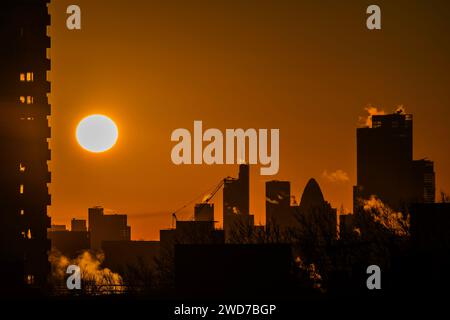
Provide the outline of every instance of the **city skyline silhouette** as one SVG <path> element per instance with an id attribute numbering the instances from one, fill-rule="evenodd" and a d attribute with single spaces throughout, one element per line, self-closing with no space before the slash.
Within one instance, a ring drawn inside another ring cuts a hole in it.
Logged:
<path id="1" fill-rule="evenodd" d="M 342 29 L 337 28 L 339 15 L 315 22 L 316 29 L 303 28 L 322 15 L 321 7 L 313 3 L 287 1 L 281 6 L 269 1 L 254 7 L 255 1 L 239 4 L 195 2 L 188 7 L 181 0 L 176 8 L 162 2 L 140 3 L 125 7 L 117 1 L 83 4 L 83 29 L 63 28 L 66 2 L 43 0 L 8 1 L 0 14 L 0 146 L 2 151 L 0 177 L 0 297 L 37 298 L 47 301 L 131 301 L 136 298 L 151 301 L 252 299 L 258 303 L 267 299 L 286 304 L 316 300 L 408 298 L 425 292 L 438 295 L 439 288 L 449 285 L 450 174 L 448 88 L 447 55 L 450 45 L 429 40 L 449 29 L 442 10 L 449 5 L 438 0 L 426 32 L 410 36 L 410 22 L 423 13 L 423 2 L 394 25 L 400 6 L 384 3 L 384 26 L 389 31 L 358 29 L 354 12 L 364 5 L 329 5 L 349 17 Z M 256 129 L 234 145 L 225 164 L 176 164 L 170 156 L 174 140 L 169 133 L 194 123 L 194 143 L 182 151 L 202 163 L 204 146 L 213 139 L 195 135 L 200 128 L 216 128 L 215 141 L 231 128 Z M 276 174 L 265 176 L 261 170 L 270 148 L 276 160 Z M 277 142 L 268 148 L 260 134 L 275 129 Z M 125 23 L 112 34 L 104 22 Z M 99 14 L 106 2 L 110 11 Z M 405 44 L 412 50 L 396 52 Z M 80 128 L 87 115 L 95 115 Z M 321 34 L 331 26 L 331 34 Z M 342 42 L 331 40 L 340 35 Z"/>
<path id="2" fill-rule="evenodd" d="M 446 20 L 447 2 L 437 1 L 432 7 L 426 4 L 412 6 L 410 14 L 404 15 L 402 3 L 379 2 L 386 12 L 382 16 L 386 29 L 372 33 L 365 28 L 365 3 L 328 4 L 326 11 L 321 3 L 287 1 L 281 6 L 269 1 L 262 4 L 252 1 L 233 5 L 223 1 L 208 5 L 201 1 L 189 5 L 180 1 L 173 4 L 137 2 L 123 7 L 120 1 L 100 1 L 83 3 L 83 28 L 77 32 L 65 27 L 67 1 L 58 1 L 50 4 L 52 47 L 52 104 L 65 106 L 52 109 L 52 161 L 49 166 L 54 176 L 50 188 L 53 199 L 49 212 L 56 224 L 69 224 L 71 217 L 85 217 L 86 208 L 97 205 L 128 215 L 134 230 L 133 239 L 157 240 L 160 228 L 171 226 L 170 213 L 209 188 L 215 186 L 223 177 L 235 175 L 236 166 L 175 166 L 169 157 L 173 146 L 169 136 L 176 128 L 191 128 L 194 120 L 202 120 L 205 128 L 280 128 L 280 170 L 277 176 L 251 180 L 250 210 L 257 223 L 264 223 L 265 181 L 274 179 L 291 181 L 292 194 L 298 197 L 311 176 L 318 181 L 327 200 L 335 207 L 353 211 L 353 187 L 356 183 L 356 143 L 354 129 L 365 122 L 369 105 L 390 114 L 400 105 L 416 117 L 414 159 L 428 157 L 436 162 L 436 190 L 450 191 L 450 170 L 444 164 L 450 162 L 449 154 L 439 141 L 450 134 L 447 124 L 448 112 L 447 76 L 449 48 L 446 42 L 436 40 L 448 32 Z M 106 114 L 115 120 L 120 132 L 119 141 L 113 149 L 96 157 L 80 148 L 74 138 L 77 122 L 92 113 Z M 427 21 L 426 27 L 416 21 Z M 188 210 L 184 219 L 193 214 Z"/>

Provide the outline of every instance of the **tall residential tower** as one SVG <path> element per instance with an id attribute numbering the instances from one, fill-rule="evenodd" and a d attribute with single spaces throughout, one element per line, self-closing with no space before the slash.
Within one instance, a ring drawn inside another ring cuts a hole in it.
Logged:
<path id="1" fill-rule="evenodd" d="M 45 285 L 50 269 L 47 253 L 50 248 L 50 243 L 47 239 L 47 229 L 50 225 L 50 219 L 47 214 L 47 206 L 52 202 L 47 188 L 51 179 L 48 167 L 50 156 L 48 141 L 50 137 L 48 118 L 50 111 L 48 100 L 50 85 L 46 75 L 50 69 L 50 61 L 46 54 L 50 46 L 50 38 L 47 33 L 47 28 L 51 24 L 47 6 L 50 0 L 8 0 L 1 3 L 0 18 L 0 151 L 1 156 L 0 175 L 0 260 L 0 274 L 2 286 L 19 288 L 23 285 L 41 287 Z"/>

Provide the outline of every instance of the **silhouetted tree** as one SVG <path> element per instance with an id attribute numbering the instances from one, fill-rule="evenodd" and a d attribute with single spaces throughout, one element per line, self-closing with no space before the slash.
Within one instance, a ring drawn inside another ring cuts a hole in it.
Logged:
<path id="1" fill-rule="evenodd" d="M 156 275 L 155 266 L 153 266 L 149 263 L 144 260 L 143 258 L 139 257 L 137 262 L 133 264 L 127 264 L 125 268 L 121 273 L 127 288 L 127 292 L 133 294 L 148 294 L 154 290 L 156 286 Z"/>
<path id="2" fill-rule="evenodd" d="M 161 252 L 159 257 L 155 258 L 155 284 L 158 289 L 170 289 L 175 287 L 175 265 L 174 254 L 173 250 L 167 249 L 165 248 L 161 248 Z"/>

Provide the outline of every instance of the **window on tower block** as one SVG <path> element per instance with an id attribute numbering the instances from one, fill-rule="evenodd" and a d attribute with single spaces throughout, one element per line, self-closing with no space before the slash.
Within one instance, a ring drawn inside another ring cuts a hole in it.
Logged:
<path id="1" fill-rule="evenodd" d="M 20 73 L 19 77 L 21 82 L 30 82 L 34 81 L 34 73 L 32 72 L 28 72 L 24 73 Z"/>

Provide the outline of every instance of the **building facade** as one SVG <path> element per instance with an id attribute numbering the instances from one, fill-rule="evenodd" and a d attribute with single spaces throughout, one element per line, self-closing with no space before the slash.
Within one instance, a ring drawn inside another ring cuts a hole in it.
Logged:
<path id="1" fill-rule="evenodd" d="M 214 221 L 214 204 L 206 203 L 199 203 L 195 205 L 194 210 L 194 220 L 197 221 Z"/>
<path id="2" fill-rule="evenodd" d="M 88 209 L 88 228 L 90 236 L 91 245 L 91 249 L 96 250 L 101 250 L 102 246 L 102 241 L 131 241 L 131 228 L 127 224 L 127 215 L 119 214 L 113 214 L 105 215 L 103 207 L 93 207 Z"/>
<path id="3" fill-rule="evenodd" d="M 50 156 L 48 141 L 50 137 L 50 128 L 48 122 L 50 107 L 48 100 L 50 84 L 46 77 L 50 69 L 50 61 L 46 53 L 50 47 L 50 38 L 47 33 L 47 29 L 50 24 L 50 18 L 47 7 L 49 0 L 16 0 L 2 2 L 0 13 L 0 142 L 1 153 L 0 180 L 0 224 L 2 228 L 0 235 L 0 271 L 3 285 L 18 288 L 23 285 L 42 288 L 46 285 L 50 267 L 48 260 L 48 252 L 50 248 L 50 242 L 47 238 L 47 230 L 50 226 L 50 219 L 46 213 L 51 201 L 48 188 L 51 178 L 48 167 Z"/>
<path id="4" fill-rule="evenodd" d="M 372 120 L 372 127 L 357 128 L 357 184 L 354 188 L 354 212 L 358 212 L 361 200 L 365 200 L 373 196 L 377 197 L 394 210 L 401 210 L 414 202 L 423 202 L 432 203 L 435 199 L 433 162 L 426 160 L 413 160 L 413 119 L 411 114 L 396 113 L 385 115 L 373 115 Z"/>
<path id="5" fill-rule="evenodd" d="M 225 240 L 228 242 L 233 242 L 238 238 L 240 233 L 246 233 L 246 229 L 250 230 L 253 229 L 254 223 L 254 216 L 249 214 L 249 190 L 250 168 L 248 164 L 240 164 L 238 178 L 227 178 L 224 180 L 223 195 L 223 227 L 225 235 Z"/>
<path id="6" fill-rule="evenodd" d="M 290 228 L 296 227 L 295 217 L 290 202 L 291 198 L 290 181 L 266 181 L 266 199 L 265 203 L 266 207 L 266 229 L 270 230 L 283 232 Z"/>

